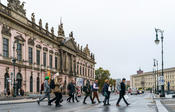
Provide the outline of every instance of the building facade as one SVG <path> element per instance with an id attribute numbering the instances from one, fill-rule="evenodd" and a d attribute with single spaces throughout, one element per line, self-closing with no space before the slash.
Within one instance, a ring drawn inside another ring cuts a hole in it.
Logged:
<path id="1" fill-rule="evenodd" d="M 141 74 L 137 74 L 131 75 L 130 80 L 131 89 L 132 88 L 138 88 L 136 89 L 143 88 L 145 90 L 150 89 L 155 90 L 156 87 L 156 90 L 160 90 L 159 82 L 159 78 L 157 77 L 161 76 L 161 72 L 162 74 L 161 70 L 158 70 L 158 72 L 152 72 L 154 71 L 148 72 L 138 72 Z M 168 89 L 168 82 L 169 84 L 170 90 L 175 90 L 175 67 L 171 68 L 164 69 L 164 86 L 166 92 Z"/>
<path id="2" fill-rule="evenodd" d="M 36 23 L 35 18 L 35 14 L 32 12 L 30 21 L 26 16 L 26 11 L 24 8 L 24 2 L 22 3 L 18 0 L 9 0 L 7 6 L 0 4 L 0 72 L 0 88 L 1 86 L 0 92 L 2 93 L 13 88 L 13 85 L 15 82 L 17 90 L 22 89 L 27 93 L 39 93 L 45 76 L 49 74 L 52 75 L 58 72 L 63 80 L 64 84 L 63 90 L 66 91 L 67 84 L 72 80 L 76 80 L 77 78 L 81 78 L 84 84 L 86 80 L 94 81 L 95 75 L 95 56 L 89 51 L 88 45 L 84 48 L 78 44 L 76 42 L 72 31 L 67 38 L 64 32 L 62 21 L 59 25 L 57 35 L 55 35 L 54 28 L 49 29 L 48 22 L 43 26 L 42 19 L 40 19 L 38 24 Z M 16 60 L 15 64 L 12 60 Z M 13 73 L 15 69 L 15 74 Z"/>

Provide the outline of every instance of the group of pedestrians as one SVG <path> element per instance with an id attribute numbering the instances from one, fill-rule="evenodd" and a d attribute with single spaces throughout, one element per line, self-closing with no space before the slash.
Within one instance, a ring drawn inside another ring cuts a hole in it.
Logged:
<path id="1" fill-rule="evenodd" d="M 55 106 L 58 107 L 62 106 L 61 103 L 63 102 L 62 95 L 62 78 L 60 78 L 58 72 L 51 80 L 49 85 L 49 77 L 47 76 L 45 77 L 44 86 L 44 94 L 38 101 L 37 100 L 38 104 L 46 98 L 48 98 L 48 105 L 52 105 L 52 102 L 56 101 L 55 102 Z M 90 81 L 88 79 L 85 85 L 82 89 L 85 94 L 83 102 L 83 104 L 87 104 L 86 101 L 87 98 L 89 97 L 91 101 L 92 105 L 93 104 L 97 103 L 93 100 L 97 99 L 98 103 L 102 103 L 101 102 L 99 98 L 99 91 L 98 80 L 97 80 L 91 85 Z M 78 97 L 78 88 L 74 80 L 71 80 L 67 87 L 69 97 L 67 98 L 67 102 L 70 103 L 71 103 L 71 99 L 74 104 L 75 101 L 73 100 L 76 100 L 76 102 L 79 102 Z M 112 85 L 109 84 L 109 80 L 107 79 L 106 78 L 104 85 L 102 89 L 102 94 L 104 97 L 103 103 L 105 107 L 105 105 L 110 105 L 109 101 L 111 92 L 112 92 Z M 120 106 L 119 103 L 122 98 L 125 102 L 127 106 L 130 105 L 126 100 L 124 96 L 125 94 L 125 78 L 123 78 L 121 84 L 120 83 L 121 88 L 120 92 L 120 96 L 116 104 L 116 106 Z M 52 99 L 50 99 L 50 95 L 51 91 L 55 94 L 55 97 Z"/>

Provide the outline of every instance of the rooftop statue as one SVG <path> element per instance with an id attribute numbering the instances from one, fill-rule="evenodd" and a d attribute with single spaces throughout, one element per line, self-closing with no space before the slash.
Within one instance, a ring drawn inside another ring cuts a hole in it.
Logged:
<path id="1" fill-rule="evenodd" d="M 65 36 L 63 26 L 63 24 L 60 20 L 60 25 L 58 27 L 58 36 Z"/>
<path id="2" fill-rule="evenodd" d="M 35 14 L 33 13 L 32 12 L 31 17 L 32 23 L 35 23 Z"/>
<path id="3" fill-rule="evenodd" d="M 39 27 L 42 28 L 42 19 L 40 19 L 39 22 Z"/>
<path id="4" fill-rule="evenodd" d="M 8 4 L 8 8 L 9 8 L 15 11 L 24 16 L 26 16 L 26 10 L 24 8 L 25 1 L 24 3 L 23 1 L 21 5 L 21 2 L 18 0 L 7 0 Z"/>
<path id="5" fill-rule="evenodd" d="M 45 28 L 48 32 L 48 23 L 46 23 Z"/>

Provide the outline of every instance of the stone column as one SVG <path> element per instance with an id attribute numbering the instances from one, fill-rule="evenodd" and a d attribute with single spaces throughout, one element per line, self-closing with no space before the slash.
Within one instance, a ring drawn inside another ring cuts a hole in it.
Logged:
<path id="1" fill-rule="evenodd" d="M 62 74 L 63 72 L 63 67 L 64 69 L 63 64 L 63 50 L 60 49 L 60 70 Z"/>
<path id="2" fill-rule="evenodd" d="M 67 52 L 65 52 L 65 59 L 64 68 L 65 66 L 64 70 L 67 72 Z"/>

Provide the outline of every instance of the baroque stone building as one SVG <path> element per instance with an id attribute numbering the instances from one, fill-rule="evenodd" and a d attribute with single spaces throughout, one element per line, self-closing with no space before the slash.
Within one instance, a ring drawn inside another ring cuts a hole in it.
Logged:
<path id="1" fill-rule="evenodd" d="M 67 84 L 73 79 L 76 80 L 82 78 L 83 83 L 87 80 L 93 81 L 95 77 L 95 56 L 89 51 L 88 45 L 84 48 L 75 42 L 75 39 L 72 31 L 67 38 L 64 32 L 62 21 L 59 25 L 57 35 L 56 37 L 53 26 L 49 31 L 49 26 L 46 22 L 45 27 L 43 27 L 42 19 L 40 19 L 38 24 L 36 23 L 35 18 L 35 14 L 32 12 L 30 21 L 26 16 L 26 11 L 24 8 L 24 2 L 22 3 L 18 0 L 8 0 L 8 5 L 6 6 L 0 3 L 0 72 L 0 88 L 1 86 L 0 92 L 3 93 L 3 92 L 13 88 L 14 70 L 14 65 L 11 59 L 16 59 L 15 68 L 15 81 L 17 89 L 22 88 L 25 92 L 30 93 L 39 93 L 41 85 L 43 82 L 46 75 L 50 74 L 52 75 L 58 72 L 62 78 L 64 83 L 64 91 L 66 91 Z"/>

